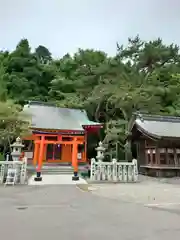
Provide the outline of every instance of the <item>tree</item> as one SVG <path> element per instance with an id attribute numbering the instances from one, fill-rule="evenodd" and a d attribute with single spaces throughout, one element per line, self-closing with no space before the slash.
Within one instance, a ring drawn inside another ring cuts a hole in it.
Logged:
<path id="1" fill-rule="evenodd" d="M 40 63 L 45 64 L 50 63 L 51 59 L 52 61 L 52 56 L 49 50 L 45 47 L 41 45 L 39 45 L 35 50 L 35 54 L 40 62 Z"/>
<path id="2" fill-rule="evenodd" d="M 28 135 L 30 132 L 30 116 L 21 112 L 22 108 L 18 105 L 14 104 L 12 101 L 9 101 L 5 102 L 0 102 L 0 144 L 4 146 L 4 149 L 6 149 L 16 137 L 20 137 Z"/>
<path id="3" fill-rule="evenodd" d="M 27 39 L 21 40 L 13 52 L 0 52 L 0 94 L 1 100 L 5 99 L 10 99 L 23 105 L 26 100 L 54 101 L 59 106 L 75 108 L 84 108 L 87 112 L 91 120 L 99 121 L 104 123 L 105 131 L 100 138 L 111 147 L 111 151 L 118 143 L 123 150 L 126 138 L 128 121 L 131 117 L 133 112 L 141 111 L 158 114 L 168 114 L 178 116 L 180 115 L 180 60 L 179 47 L 173 44 L 169 45 L 163 43 L 162 39 L 157 39 L 149 41 L 144 41 L 138 36 L 129 39 L 126 45 L 117 44 L 117 52 L 115 56 L 110 57 L 104 52 L 91 49 L 80 49 L 73 55 L 67 54 L 59 59 L 53 59 L 50 52 L 45 46 L 39 45 L 34 52 L 32 52 Z"/>
<path id="4" fill-rule="evenodd" d="M 54 79 L 55 75 L 53 67 L 44 63 L 42 64 L 34 53 L 32 53 L 27 39 L 23 39 L 17 46 L 15 50 L 9 54 L 8 59 L 6 63 L 6 71 L 9 75 L 9 79 L 7 82 L 7 89 L 9 97 L 13 99 L 18 103 L 24 104 L 24 101 L 36 99 L 46 101 L 48 98 L 48 93 L 50 85 L 50 82 Z M 37 48 L 38 54 L 40 54 L 38 48 Z"/>
<path id="5" fill-rule="evenodd" d="M 5 69 L 2 63 L 0 66 L 0 101 L 6 101 L 7 97 L 7 91 L 8 93 L 7 88 L 7 84 L 9 76 L 5 71 Z"/>

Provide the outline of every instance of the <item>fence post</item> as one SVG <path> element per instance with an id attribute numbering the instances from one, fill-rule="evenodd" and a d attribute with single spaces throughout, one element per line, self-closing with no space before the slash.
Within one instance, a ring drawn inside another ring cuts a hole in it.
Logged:
<path id="1" fill-rule="evenodd" d="M 121 163 L 118 163 L 117 171 L 118 177 L 118 181 L 123 181 L 123 167 Z"/>
<path id="2" fill-rule="evenodd" d="M 100 181 L 101 180 L 102 170 L 101 161 L 100 160 L 96 163 L 97 165 L 96 171 L 97 175 L 97 180 Z"/>
<path id="3" fill-rule="evenodd" d="M 27 159 L 28 158 L 24 157 L 21 165 L 20 176 L 20 182 L 21 184 L 25 184 L 26 180 L 27 172 Z"/>
<path id="4" fill-rule="evenodd" d="M 118 160 L 114 159 L 112 161 L 113 166 L 113 170 L 112 175 L 113 181 L 117 181 L 117 161 Z"/>
<path id="5" fill-rule="evenodd" d="M 96 171 L 96 161 L 93 157 L 91 160 L 91 172 L 90 176 L 91 180 L 97 180 L 95 179 Z"/>
<path id="6" fill-rule="evenodd" d="M 128 178 L 127 173 L 128 175 L 128 165 L 123 165 L 123 181 L 126 182 L 127 182 Z"/>
<path id="7" fill-rule="evenodd" d="M 128 165 L 128 181 L 132 182 L 133 180 L 133 175 L 134 175 L 133 171 L 134 167 L 133 166 L 133 162 L 132 165 Z"/>
<path id="8" fill-rule="evenodd" d="M 113 168 L 112 170 L 113 165 L 111 161 L 107 166 L 107 180 L 112 181 L 113 179 L 113 170 L 112 172 Z"/>
<path id="9" fill-rule="evenodd" d="M 138 182 L 138 167 L 137 160 L 135 159 L 132 160 L 133 164 L 133 171 L 134 175 L 133 173 L 134 177 L 133 175 L 135 183 L 137 180 Z"/>
<path id="10" fill-rule="evenodd" d="M 2 182 L 0 182 L 2 185 L 4 181 L 5 169 L 5 164 L 3 162 L 1 165 L 1 177 L 0 181 Z"/>

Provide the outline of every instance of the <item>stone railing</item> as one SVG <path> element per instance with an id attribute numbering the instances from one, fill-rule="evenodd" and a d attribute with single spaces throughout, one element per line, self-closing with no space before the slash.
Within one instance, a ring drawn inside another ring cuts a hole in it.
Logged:
<path id="1" fill-rule="evenodd" d="M 117 162 L 116 158 L 115 160 L 114 158 L 112 162 L 108 162 L 96 161 L 95 159 L 91 159 L 91 180 L 94 181 L 98 181 L 117 182 L 137 182 L 138 180 L 138 173 L 137 160 L 135 159 L 132 160 L 132 162 Z"/>
<path id="2" fill-rule="evenodd" d="M 27 158 L 23 158 L 22 161 L 0 161 L 0 184 L 11 185 L 20 184 L 24 184 L 26 183 L 27 175 Z"/>

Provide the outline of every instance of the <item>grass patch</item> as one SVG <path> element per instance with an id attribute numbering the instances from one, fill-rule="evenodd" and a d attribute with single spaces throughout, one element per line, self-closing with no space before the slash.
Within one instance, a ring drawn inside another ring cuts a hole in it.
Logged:
<path id="1" fill-rule="evenodd" d="M 88 172 L 81 172 L 80 174 L 82 178 L 87 179 L 91 178 L 90 177 L 90 173 Z"/>

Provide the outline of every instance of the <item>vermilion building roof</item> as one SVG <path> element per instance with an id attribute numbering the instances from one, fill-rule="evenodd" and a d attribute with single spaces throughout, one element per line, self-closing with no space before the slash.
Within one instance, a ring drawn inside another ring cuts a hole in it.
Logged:
<path id="1" fill-rule="evenodd" d="M 32 129 L 36 129 L 67 130 L 80 131 L 84 131 L 84 126 L 101 127 L 102 124 L 92 121 L 90 121 L 85 110 L 77 109 L 61 108 L 54 105 L 42 102 L 32 101 L 28 103 L 30 104 L 25 105 L 23 111 L 31 116 L 32 119 L 31 124 Z"/>

